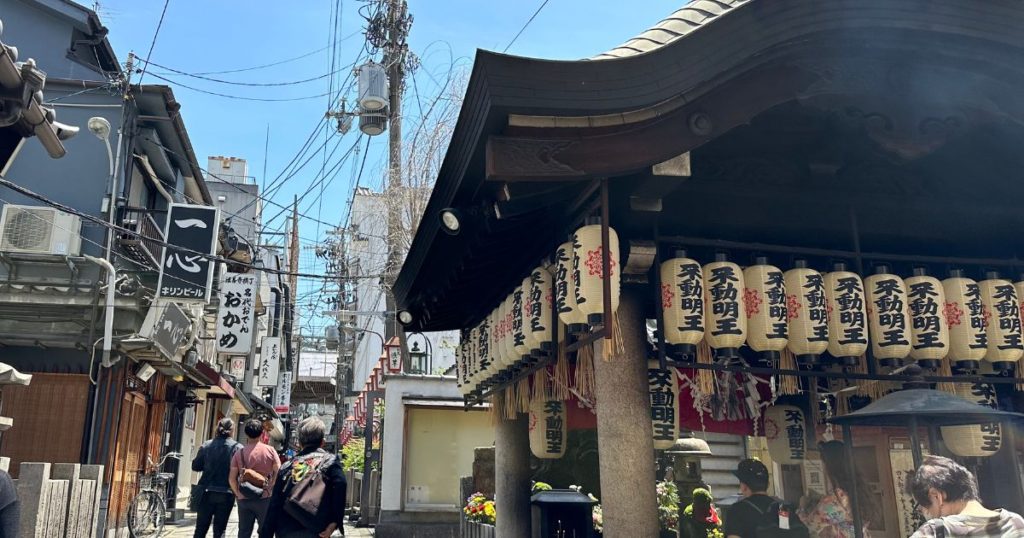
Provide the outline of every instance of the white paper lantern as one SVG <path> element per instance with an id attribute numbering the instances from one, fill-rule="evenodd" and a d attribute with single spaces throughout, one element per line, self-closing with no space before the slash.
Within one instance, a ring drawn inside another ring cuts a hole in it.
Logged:
<path id="1" fill-rule="evenodd" d="M 784 280 L 787 293 L 788 337 L 788 347 L 799 363 L 808 364 L 816 362 L 819 355 L 825 352 L 829 344 L 829 330 L 825 297 L 824 277 L 819 272 L 809 268 L 804 260 L 797 260 L 794 269 L 784 272 Z"/>
<path id="2" fill-rule="evenodd" d="M 915 269 L 914 276 L 905 279 L 908 297 L 908 306 L 911 322 L 911 346 L 910 357 L 918 362 L 922 367 L 937 369 L 950 351 L 948 323 L 945 318 L 945 294 L 942 283 L 936 278 L 926 275 L 923 269 Z"/>
<path id="3" fill-rule="evenodd" d="M 577 308 L 587 315 L 587 322 L 592 325 L 600 325 L 604 323 L 603 316 L 604 308 L 603 285 L 606 277 L 604 269 L 601 225 L 598 219 L 590 218 L 587 225 L 578 229 L 574 234 L 573 249 L 573 277 L 576 283 L 576 298 Z M 611 293 L 610 311 L 614 313 L 617 309 L 619 300 L 621 271 L 619 265 L 620 258 L 618 237 L 615 230 L 608 228 L 609 242 L 607 249 L 609 256 L 609 273 Z"/>
<path id="4" fill-rule="evenodd" d="M 477 339 L 478 343 L 477 348 L 478 351 L 477 360 L 473 367 L 471 375 L 471 379 L 475 390 L 479 389 L 481 383 L 485 377 L 484 371 L 489 368 L 493 361 L 494 355 L 493 340 L 492 336 L 490 319 L 483 322 L 478 328 Z"/>
<path id="5" fill-rule="evenodd" d="M 671 448 L 674 444 L 678 435 L 679 409 L 679 389 L 673 369 L 661 370 L 658 361 L 648 361 L 649 402 L 653 436 L 655 449 L 660 450 Z"/>
<path id="6" fill-rule="evenodd" d="M 766 258 L 758 258 L 756 264 L 743 270 L 743 278 L 745 286 L 743 306 L 747 320 L 747 346 L 771 360 L 777 360 L 788 344 L 788 321 L 786 309 L 786 292 L 783 272 L 776 267 L 768 265 Z"/>
<path id="7" fill-rule="evenodd" d="M 553 325 L 554 319 L 553 310 L 554 292 L 552 275 L 545 267 L 538 267 L 533 270 L 529 277 L 529 296 L 527 304 L 529 308 L 529 323 L 528 330 L 533 340 L 537 342 L 541 352 L 550 352 L 554 350 L 553 338 Z"/>
<path id="8" fill-rule="evenodd" d="M 1024 344 L 1021 331 L 1021 314 L 1016 289 L 1012 283 L 999 277 L 997 273 L 989 272 L 985 280 L 979 282 L 982 301 L 986 310 L 987 350 L 984 358 L 998 371 L 1004 371 L 1008 369 L 1024 355 Z"/>
<path id="9" fill-rule="evenodd" d="M 463 396 L 468 395 L 472 388 L 468 374 L 469 366 L 472 361 L 475 352 L 476 327 L 464 331 L 463 353 L 459 364 L 457 368 L 457 373 L 460 380 L 460 391 Z"/>
<path id="10" fill-rule="evenodd" d="M 697 347 L 705 334 L 704 315 L 704 301 L 703 274 L 701 266 L 697 261 L 686 257 L 685 251 L 678 251 L 675 257 L 662 263 L 660 271 L 662 289 L 661 297 L 664 320 L 665 340 L 672 355 L 694 359 Z"/>
<path id="11" fill-rule="evenodd" d="M 465 328 L 460 331 L 460 337 L 459 342 L 455 350 L 455 373 L 457 390 L 464 395 L 463 386 L 462 367 L 464 363 L 466 355 L 467 331 Z"/>
<path id="12" fill-rule="evenodd" d="M 987 351 L 987 336 L 984 305 L 981 296 L 981 289 L 976 281 L 964 277 L 960 269 L 950 271 L 950 277 L 942 282 L 946 303 L 945 312 L 950 338 L 950 350 L 948 357 L 951 362 L 961 368 L 969 370 L 976 370 Z"/>
<path id="13" fill-rule="evenodd" d="M 866 278 L 865 283 L 869 305 L 868 313 L 872 353 L 875 359 L 884 366 L 892 366 L 900 364 L 909 354 L 911 350 L 910 318 L 907 302 L 907 288 L 902 278 L 889 272 L 888 266 L 881 265 L 876 268 L 876 273 Z"/>
<path id="14" fill-rule="evenodd" d="M 807 425 L 803 410 L 798 407 L 790 405 L 774 405 L 766 409 L 764 415 L 764 431 L 767 442 L 767 448 L 773 461 L 782 465 L 800 465 L 806 459 Z"/>
<path id="15" fill-rule="evenodd" d="M 826 306 L 828 314 L 828 331 L 829 339 L 828 352 L 845 366 L 853 366 L 859 363 L 859 357 L 866 352 L 868 345 L 868 331 L 864 285 L 860 276 L 845 269 L 845 264 L 837 263 L 832 272 L 823 275 L 825 288 Z"/>
<path id="16" fill-rule="evenodd" d="M 526 322 L 523 312 L 523 306 L 526 296 L 522 284 L 514 289 L 511 295 L 509 316 L 510 318 L 510 338 L 512 342 L 517 361 L 528 362 L 531 360 L 530 355 L 531 349 L 527 341 L 526 334 Z"/>
<path id="17" fill-rule="evenodd" d="M 554 297 L 557 307 L 559 320 L 566 325 L 570 334 L 578 334 L 585 331 L 587 327 L 587 316 L 578 307 L 576 301 L 576 284 L 573 269 L 574 260 L 573 239 L 572 234 L 569 241 L 560 245 L 557 249 L 555 255 L 554 276 Z"/>
<path id="18" fill-rule="evenodd" d="M 988 424 L 941 427 L 942 440 L 952 454 L 962 457 L 988 457 L 998 452 L 1001 445 L 1001 424 L 997 423 Z M 996 408 L 996 393 L 992 384 L 971 384 L 957 383 L 954 390 L 958 396 L 974 403 L 992 408 Z"/>
<path id="19" fill-rule="evenodd" d="M 738 350 L 743 344 L 746 338 L 747 320 L 743 310 L 743 298 L 744 284 L 743 273 L 736 263 L 725 261 L 725 255 L 718 254 L 715 262 L 706 265 L 703 269 L 705 300 L 705 319 L 706 324 L 705 339 L 711 348 L 715 349 L 716 357 L 728 359 L 738 357 Z"/>
<path id="20" fill-rule="evenodd" d="M 539 459 L 557 459 L 562 457 L 565 453 L 567 442 L 567 432 L 568 428 L 565 401 L 552 399 L 538 399 L 531 402 L 529 412 L 529 441 L 531 453 Z"/>
<path id="21" fill-rule="evenodd" d="M 523 324 L 523 333 L 525 344 L 532 358 L 540 355 L 540 342 L 532 329 L 532 273 L 526 276 L 522 281 L 520 287 L 522 294 L 521 308 Z"/>
<path id="22" fill-rule="evenodd" d="M 498 346 L 499 358 L 501 364 L 504 369 L 512 367 L 517 363 L 517 359 L 512 342 L 511 335 L 511 326 L 509 314 L 511 309 L 510 298 L 506 297 L 499 306 L 497 325 Z"/>

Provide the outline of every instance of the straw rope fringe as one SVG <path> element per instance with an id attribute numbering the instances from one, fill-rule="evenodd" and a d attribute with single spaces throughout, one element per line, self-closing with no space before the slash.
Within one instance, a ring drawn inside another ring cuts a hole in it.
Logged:
<path id="1" fill-rule="evenodd" d="M 553 377 L 552 396 L 556 399 L 565 400 L 569 399 L 570 395 L 569 389 L 570 383 L 570 374 L 569 361 L 567 357 L 564 353 L 560 353 L 553 370 L 552 377 Z"/>
<path id="2" fill-rule="evenodd" d="M 503 418 L 507 420 L 514 420 L 516 417 L 516 401 L 515 386 L 508 386 L 502 391 L 503 399 Z"/>
<path id="3" fill-rule="evenodd" d="M 488 410 L 488 414 L 490 418 L 491 425 L 496 427 L 502 419 L 502 414 L 503 400 L 502 393 L 497 393 L 490 396 L 488 400 L 490 404 Z"/>
<path id="4" fill-rule="evenodd" d="M 1017 381 L 1015 388 L 1019 390 L 1024 390 L 1024 364 L 1023 366 L 1019 360 L 1014 366 L 1015 378 Z"/>
<path id="5" fill-rule="evenodd" d="M 950 364 L 948 360 L 941 360 L 940 366 L 936 374 L 941 377 L 952 377 L 952 372 Z M 952 394 L 956 394 L 955 383 L 943 382 L 936 385 L 937 390 Z"/>
<path id="6" fill-rule="evenodd" d="M 697 369 L 695 374 L 697 387 L 700 393 L 705 395 L 714 394 L 715 388 L 714 371 L 706 369 Z M 706 340 L 702 340 L 698 345 L 696 356 L 696 362 L 699 364 L 713 364 L 712 351 Z"/>
<path id="7" fill-rule="evenodd" d="M 617 311 L 612 313 L 612 318 L 610 326 L 610 336 L 603 339 L 603 359 L 606 363 L 614 358 L 622 357 L 625 353 L 625 349 L 621 330 L 621 326 L 618 320 L 618 316 Z"/>
<path id="8" fill-rule="evenodd" d="M 542 368 L 533 374 L 532 393 L 531 401 L 544 401 L 554 399 L 552 383 L 548 375 L 547 368 Z"/>
<path id="9" fill-rule="evenodd" d="M 797 376 L 779 375 L 779 394 L 786 395 L 794 395 L 799 393 L 800 387 Z M 795 358 L 792 352 L 787 347 L 780 352 L 779 368 L 785 370 L 797 370 Z"/>
<path id="10" fill-rule="evenodd" d="M 516 411 L 523 413 L 529 413 L 531 399 L 530 394 L 530 381 L 529 376 L 524 376 L 517 382 L 516 391 Z"/>
<path id="11" fill-rule="evenodd" d="M 577 356 L 574 386 L 577 392 L 584 398 L 588 400 L 593 400 L 595 389 L 594 352 L 592 346 L 584 346 L 578 350 Z"/>

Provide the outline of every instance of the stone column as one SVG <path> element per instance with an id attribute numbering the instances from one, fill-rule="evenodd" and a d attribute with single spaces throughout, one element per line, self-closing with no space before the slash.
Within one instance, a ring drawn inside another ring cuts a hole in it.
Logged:
<path id="1" fill-rule="evenodd" d="M 603 353 L 604 341 L 594 343 L 596 416 L 604 535 L 638 538 L 656 538 L 659 533 L 655 487 L 655 470 L 652 428 L 650 419 L 646 357 L 646 327 L 642 300 L 634 293 L 623 290 L 618 311 L 618 317 L 625 350 L 624 355 L 604 360 Z"/>
<path id="2" fill-rule="evenodd" d="M 495 442 L 495 499 L 497 512 L 496 535 L 502 538 L 529 538 L 531 534 L 530 493 L 530 476 L 528 416 L 520 413 L 517 419 L 513 420 L 500 419 L 496 427 Z"/>

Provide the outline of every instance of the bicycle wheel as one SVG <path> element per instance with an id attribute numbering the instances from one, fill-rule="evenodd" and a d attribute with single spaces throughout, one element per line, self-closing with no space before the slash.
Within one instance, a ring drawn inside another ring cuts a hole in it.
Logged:
<path id="1" fill-rule="evenodd" d="M 133 538 L 149 538 L 159 536 L 164 526 L 165 512 L 164 500 L 157 492 L 150 490 L 142 490 L 134 497 L 128 511 L 128 525 L 130 533 Z"/>

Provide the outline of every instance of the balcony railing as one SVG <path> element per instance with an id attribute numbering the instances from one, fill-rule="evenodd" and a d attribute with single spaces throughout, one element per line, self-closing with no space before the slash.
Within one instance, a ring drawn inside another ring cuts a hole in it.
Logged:
<path id="1" fill-rule="evenodd" d="M 159 243 L 165 240 L 163 232 L 153 217 L 151 210 L 129 207 L 121 208 L 121 226 L 138 234 L 121 233 L 118 237 L 118 243 L 130 257 L 143 264 L 149 266 L 154 270 L 158 270 L 163 248 Z"/>

